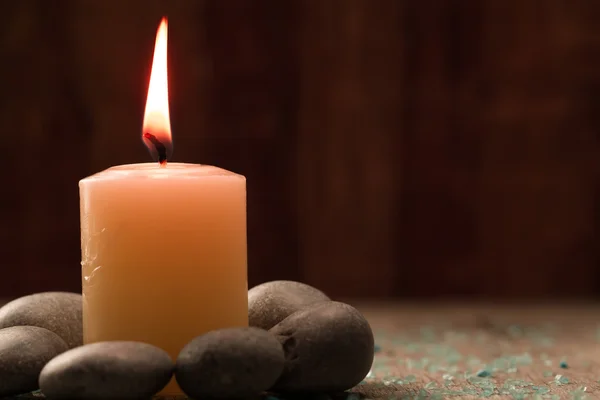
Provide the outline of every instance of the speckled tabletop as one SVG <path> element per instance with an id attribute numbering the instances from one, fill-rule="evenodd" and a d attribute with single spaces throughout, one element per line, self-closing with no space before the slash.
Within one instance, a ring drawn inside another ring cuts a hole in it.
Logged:
<path id="1" fill-rule="evenodd" d="M 376 334 L 376 356 L 373 368 L 365 380 L 350 393 L 337 396 L 316 396 L 319 400 L 334 399 L 450 399 L 600 399 L 600 306 L 585 304 L 557 305 L 470 306 L 456 304 L 444 306 L 379 303 L 357 307 L 367 316 Z"/>
<path id="2" fill-rule="evenodd" d="M 437 306 L 380 304 L 360 307 L 376 331 L 377 352 L 374 365 L 368 378 L 354 390 L 368 398 L 419 399 L 443 399 L 447 398 L 478 399 L 600 399 L 600 306 L 576 304 L 566 305 L 463 306 L 459 305 Z"/>

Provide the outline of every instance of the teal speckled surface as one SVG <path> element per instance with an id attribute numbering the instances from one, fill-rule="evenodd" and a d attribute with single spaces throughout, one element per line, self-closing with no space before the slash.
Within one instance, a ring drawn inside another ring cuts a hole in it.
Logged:
<path id="1" fill-rule="evenodd" d="M 368 398 L 411 399 L 439 399 L 454 398 L 461 399 L 600 399 L 600 307 L 587 305 L 553 306 L 448 306 L 444 307 L 380 305 L 362 308 L 375 330 L 379 350 L 370 374 L 356 390 Z"/>

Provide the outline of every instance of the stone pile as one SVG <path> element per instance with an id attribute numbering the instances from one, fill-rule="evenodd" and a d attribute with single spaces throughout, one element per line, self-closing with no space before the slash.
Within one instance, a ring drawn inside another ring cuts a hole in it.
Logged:
<path id="1" fill-rule="evenodd" d="M 183 391 L 191 398 L 231 399 L 251 397 L 265 392 L 280 393 L 333 393 L 342 392 L 360 383 L 370 370 L 374 355 L 373 333 L 366 319 L 354 308 L 344 303 L 333 301 L 320 291 L 303 283 L 288 281 L 272 281 L 257 286 L 248 291 L 249 327 L 221 329 L 198 336 L 184 347 L 175 361 L 165 351 L 146 343 L 118 341 L 82 345 L 82 300 L 79 294 L 59 292 L 46 292 L 23 297 L 0 308 L 0 398 L 40 390 L 48 399 L 134 399 L 149 398 L 160 391 L 174 376 Z"/>

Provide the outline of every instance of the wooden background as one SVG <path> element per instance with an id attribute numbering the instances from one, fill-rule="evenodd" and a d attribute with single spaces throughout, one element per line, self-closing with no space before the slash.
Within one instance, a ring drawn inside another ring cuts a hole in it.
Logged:
<path id="1" fill-rule="evenodd" d="M 0 34 L 0 106 L 2 166 L 0 292 L 4 297 L 51 289 L 80 290 L 78 180 L 115 164 L 149 161 L 140 133 L 156 26 L 163 14 L 169 17 L 171 116 L 177 161 L 213 164 L 247 175 L 250 285 L 270 279 L 300 279 L 338 296 L 435 298 L 440 296 L 497 297 L 501 298 L 583 296 L 600 294 L 600 23 L 600 2 L 593 0 L 444 0 L 412 1 L 390 0 L 239 0 L 106 1 L 102 0 L 2 0 Z"/>

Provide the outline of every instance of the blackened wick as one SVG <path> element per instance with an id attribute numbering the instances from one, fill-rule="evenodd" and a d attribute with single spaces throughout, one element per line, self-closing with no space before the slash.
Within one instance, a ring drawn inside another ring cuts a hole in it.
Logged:
<path id="1" fill-rule="evenodd" d="M 158 154 L 158 159 L 159 163 L 164 164 L 167 160 L 167 150 L 164 144 L 160 141 L 153 135 L 147 132 L 145 133 L 144 134 L 144 138 L 148 139 L 154 146 Z"/>

